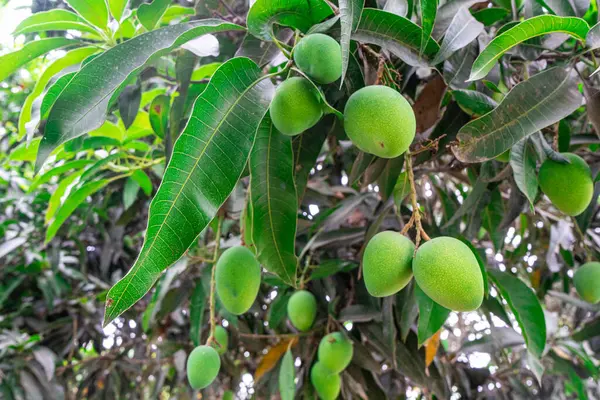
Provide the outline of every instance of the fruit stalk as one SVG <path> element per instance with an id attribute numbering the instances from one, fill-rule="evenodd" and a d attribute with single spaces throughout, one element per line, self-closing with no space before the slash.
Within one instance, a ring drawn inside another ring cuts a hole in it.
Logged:
<path id="1" fill-rule="evenodd" d="M 431 239 L 422 227 L 421 216 L 422 218 L 417 202 L 417 198 L 414 174 L 412 166 L 412 156 L 409 150 L 405 154 L 406 169 L 410 186 L 410 198 L 413 210 L 413 214 L 401 232 L 401 234 L 406 234 L 414 224 L 416 230 L 415 249 L 415 255 L 422 238 L 427 241 Z"/>

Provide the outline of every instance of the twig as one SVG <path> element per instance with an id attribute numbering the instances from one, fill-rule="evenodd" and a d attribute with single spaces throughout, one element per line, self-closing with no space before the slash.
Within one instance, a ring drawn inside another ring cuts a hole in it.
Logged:
<path id="1" fill-rule="evenodd" d="M 290 334 L 259 334 L 245 333 L 239 332 L 238 334 L 241 338 L 262 339 L 279 339 L 292 338 L 304 336 L 309 336 L 319 332 L 323 329 L 321 327 L 320 329 L 316 329 L 309 331 Z"/>

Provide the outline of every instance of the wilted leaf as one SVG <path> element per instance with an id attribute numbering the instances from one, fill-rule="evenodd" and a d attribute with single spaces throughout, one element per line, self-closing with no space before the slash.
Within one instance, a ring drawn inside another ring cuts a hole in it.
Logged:
<path id="1" fill-rule="evenodd" d="M 290 339 L 284 339 L 279 342 L 275 346 L 271 347 L 258 364 L 254 376 L 254 382 L 258 383 L 263 376 L 274 368 L 287 351 L 293 347 L 297 343 L 298 339 L 295 337 Z"/>

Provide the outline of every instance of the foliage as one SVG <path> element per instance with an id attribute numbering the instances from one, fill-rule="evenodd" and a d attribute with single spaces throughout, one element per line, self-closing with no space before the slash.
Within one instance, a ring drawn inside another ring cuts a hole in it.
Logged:
<path id="1" fill-rule="evenodd" d="M 216 382 L 201 391 L 205 398 L 220 398 L 229 390 L 239 398 L 313 398 L 310 375 L 320 340 L 328 333 L 342 330 L 353 346 L 352 363 L 340 374 L 342 398 L 451 398 L 597 398 L 600 390 L 600 308 L 578 297 L 571 278 L 580 265 L 600 259 L 600 97 L 598 1 L 462 1 L 258 0 L 251 6 L 236 0 L 184 2 L 161 1 L 72 0 L 18 22 L 14 49 L 2 49 L 0 57 L 0 389 L 2 398 L 193 398 L 186 376 L 186 359 L 195 346 L 213 343 L 216 323 L 227 328 L 230 338 Z M 383 230 L 401 231 L 418 245 L 431 237 L 450 236 L 463 240 L 474 253 L 484 279 L 485 299 L 477 311 L 459 314 L 436 303 L 413 281 L 396 294 L 381 299 L 370 296 L 362 278 L 362 257 L 367 241 Z M 341 45 L 342 79 L 316 87 L 326 115 L 315 126 L 292 138 L 279 133 L 267 114 L 276 87 L 289 76 L 304 76 L 293 64 L 293 46 L 307 32 L 326 33 Z M 389 160 L 358 151 L 344 132 L 342 112 L 350 94 L 372 84 L 388 85 L 408 99 L 416 118 L 417 133 L 408 153 Z M 589 164 L 596 184 L 592 202 L 583 213 L 573 218 L 561 213 L 540 190 L 537 175 L 543 161 L 569 162 L 559 152 L 575 152 Z M 229 313 L 215 296 L 213 268 L 223 250 L 244 244 L 264 267 L 259 295 L 249 311 L 239 316 Z M 287 318 L 288 299 L 301 287 L 316 296 L 317 314 L 311 329 L 299 333 Z"/>

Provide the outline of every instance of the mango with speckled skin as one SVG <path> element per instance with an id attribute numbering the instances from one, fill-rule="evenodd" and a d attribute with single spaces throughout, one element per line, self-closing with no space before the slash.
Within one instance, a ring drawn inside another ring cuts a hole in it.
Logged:
<path id="1" fill-rule="evenodd" d="M 413 262 L 413 274 L 418 285 L 432 300 L 449 309 L 456 311 L 474 311 L 482 304 L 484 293 L 484 285 L 482 273 L 476 257 L 468 246 L 459 240 L 451 237 L 438 237 L 422 244 L 418 249 Z"/>
<path id="2" fill-rule="evenodd" d="M 335 400 L 339 395 L 341 387 L 341 380 L 339 375 L 330 371 L 323 363 L 319 361 L 313 365 L 310 376 L 311 378 L 311 382 L 321 400 Z"/>
<path id="3" fill-rule="evenodd" d="M 334 373 L 339 373 L 347 367 L 351 361 L 353 356 L 353 343 L 340 332 L 334 332 L 323 337 L 319 345 L 318 352 L 318 360 L 328 369 Z"/>
<path id="4" fill-rule="evenodd" d="M 321 84 L 326 84 L 334 82 L 341 77 L 342 71 L 342 65 L 341 48 L 338 42 L 329 36 L 323 34 L 317 33 L 308 35 L 301 39 L 294 48 L 293 55 L 294 60 L 299 69 L 315 81 Z"/>
<path id="5" fill-rule="evenodd" d="M 313 294 L 305 290 L 298 290 L 290 298 L 287 305 L 288 316 L 294 327 L 301 331 L 306 331 L 310 329 L 315 319 L 317 311 L 317 303 Z"/>
<path id="6" fill-rule="evenodd" d="M 257 296 L 261 279 L 261 271 L 260 266 L 253 253 L 245 247 L 240 246 L 227 249 L 220 257 L 215 267 L 216 269 L 215 274 L 216 292 L 223 306 L 228 311 L 233 314 L 238 315 L 245 313 L 253 304 Z"/>
<path id="7" fill-rule="evenodd" d="M 588 262 L 577 269 L 573 278 L 574 285 L 580 297 L 591 304 L 596 304 L 600 302 L 600 262 Z"/>
<path id="8" fill-rule="evenodd" d="M 203 345 L 195 348 L 190 354 L 187 360 L 187 365 L 186 369 L 189 383 L 196 390 L 205 388 L 211 384 L 218 374 L 221 363 L 219 356 L 215 349 L 209 346 Z"/>
<path id="9" fill-rule="evenodd" d="M 228 345 L 228 333 L 226 329 L 219 325 L 215 326 L 214 340 L 217 341 L 211 344 L 215 349 L 219 355 L 223 355 L 227 351 Z"/>
<path id="10" fill-rule="evenodd" d="M 356 147 L 365 152 L 384 158 L 395 158 L 407 151 L 415 136 L 416 130 L 416 121 L 414 113 L 410 104 L 399 92 L 386 86 L 372 85 L 363 88 L 353 93 L 346 104 L 344 112 L 344 129 L 350 139 Z"/>
<path id="11" fill-rule="evenodd" d="M 282 133 L 289 136 L 297 135 L 312 127 L 320 120 L 323 115 L 323 106 L 319 92 L 310 81 L 304 78 L 294 77 L 286 80 L 278 86 L 270 106 L 270 116 L 275 127 Z"/>
<path id="12" fill-rule="evenodd" d="M 572 153 L 560 153 L 564 156 L 571 162 L 568 164 L 563 164 L 548 158 L 541 166 L 539 172 L 539 183 L 540 187 L 544 193 L 559 210 L 570 216 L 576 216 L 584 212 L 592 200 L 594 189 L 593 181 L 590 169 L 587 163 L 580 157 Z"/>
<path id="13" fill-rule="evenodd" d="M 365 284 L 368 291 L 372 296 L 379 297 L 389 296 L 399 291 L 409 283 L 413 275 L 412 270 L 412 261 L 415 247 L 413 243 L 406 237 L 397 232 L 391 231 L 385 231 L 377 234 L 369 241 L 364 251 L 362 268 Z"/>

